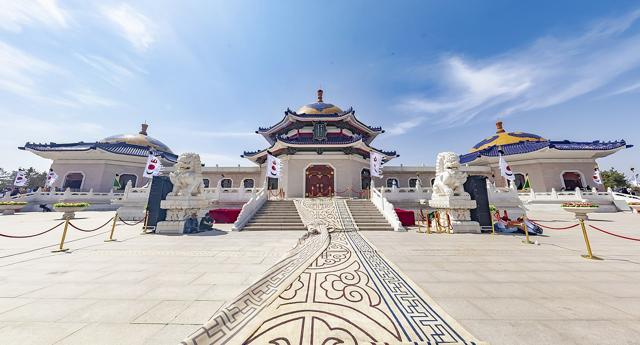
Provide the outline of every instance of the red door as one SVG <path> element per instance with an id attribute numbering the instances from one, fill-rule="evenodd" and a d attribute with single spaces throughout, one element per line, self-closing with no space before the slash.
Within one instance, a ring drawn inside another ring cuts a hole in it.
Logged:
<path id="1" fill-rule="evenodd" d="M 311 165 L 306 170 L 305 197 L 329 197 L 333 196 L 335 191 L 334 182 L 334 172 L 333 168 L 327 165 Z"/>

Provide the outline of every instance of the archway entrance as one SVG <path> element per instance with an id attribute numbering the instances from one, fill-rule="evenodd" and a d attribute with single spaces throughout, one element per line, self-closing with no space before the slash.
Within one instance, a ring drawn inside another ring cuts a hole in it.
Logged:
<path id="1" fill-rule="evenodd" d="M 329 197 L 333 196 L 335 192 L 334 179 L 334 169 L 328 165 L 311 165 L 306 169 L 305 174 L 306 183 L 305 184 L 305 197 Z"/>
<path id="2" fill-rule="evenodd" d="M 562 175 L 563 181 L 565 188 L 565 190 L 575 190 L 575 188 L 579 188 L 581 189 L 585 186 L 583 186 L 581 174 L 578 172 L 564 172 Z"/>

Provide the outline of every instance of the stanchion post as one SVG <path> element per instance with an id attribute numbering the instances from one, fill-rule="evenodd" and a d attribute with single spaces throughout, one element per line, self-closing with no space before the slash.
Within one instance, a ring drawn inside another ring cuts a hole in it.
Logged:
<path id="1" fill-rule="evenodd" d="M 115 241 L 117 240 L 113 238 L 114 233 L 116 224 L 118 218 L 118 214 L 116 213 L 113 218 L 113 220 L 109 237 L 108 239 L 104 240 L 104 242 L 108 242 Z"/>
<path id="2" fill-rule="evenodd" d="M 529 239 L 528 228 L 526 222 L 527 219 L 525 214 L 523 217 L 523 223 L 522 221 L 523 227 L 523 229 L 525 233 L 525 238 L 527 238 L 523 241 L 522 242 L 526 244 L 534 244 L 534 242 L 531 242 Z"/>
<path id="3" fill-rule="evenodd" d="M 145 210 L 145 214 L 144 219 L 142 233 L 140 234 L 147 234 L 148 215 L 149 212 L 147 208 Z"/>
<path id="4" fill-rule="evenodd" d="M 586 228 L 584 223 L 584 219 L 580 218 L 579 217 L 579 222 L 581 226 L 582 231 L 586 246 L 588 254 L 586 255 L 580 255 L 584 258 L 595 260 L 601 260 L 603 259 L 593 255 L 592 251 L 588 237 Z"/>
<path id="5" fill-rule="evenodd" d="M 59 249 L 51 251 L 55 253 L 58 252 L 64 252 L 68 251 L 68 248 L 64 248 L 64 244 L 68 228 L 69 222 L 69 218 L 65 218 L 65 222 L 63 232 L 59 246 Z"/>

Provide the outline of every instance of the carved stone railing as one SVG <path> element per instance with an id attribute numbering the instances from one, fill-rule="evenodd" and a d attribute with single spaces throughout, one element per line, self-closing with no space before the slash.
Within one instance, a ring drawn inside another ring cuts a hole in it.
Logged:
<path id="1" fill-rule="evenodd" d="M 209 200 L 227 202 L 247 202 L 256 192 L 260 190 L 255 188 L 222 188 L 224 187 L 219 187 L 204 188 L 204 194 L 208 201 Z"/>
<path id="2" fill-rule="evenodd" d="M 405 231 L 394 209 L 394 207 L 386 198 L 384 194 L 384 187 L 380 190 L 376 189 L 372 180 L 370 191 L 370 200 L 382 214 L 392 227 L 396 231 Z"/>
<path id="3" fill-rule="evenodd" d="M 266 188 L 261 188 L 257 193 L 255 188 L 253 190 L 252 196 L 249 199 L 243 206 L 239 215 L 232 228 L 233 231 L 240 231 L 262 206 L 264 205 L 268 198 L 268 193 Z"/>
<path id="4" fill-rule="evenodd" d="M 91 204 L 88 210 L 115 210 L 116 206 L 111 204 L 111 200 L 123 194 L 122 192 L 102 192 L 98 193 L 91 190 L 87 192 L 72 192 L 69 187 L 64 192 L 48 191 L 37 191 L 13 196 L 5 195 L 0 201 L 13 201 L 26 202 L 29 204 L 22 209 L 23 212 L 40 211 L 39 205 L 44 204 L 50 206 L 55 203 L 60 202 L 87 202 Z"/>
<path id="5" fill-rule="evenodd" d="M 124 193 L 111 200 L 112 205 L 118 206 L 117 211 L 118 216 L 124 220 L 135 221 L 140 220 L 144 218 L 149 196 L 150 187 L 150 183 L 142 187 L 133 188 L 130 180 L 125 187 Z"/>
<path id="6" fill-rule="evenodd" d="M 408 201 L 427 200 L 431 199 L 432 193 L 432 188 L 428 187 L 422 187 L 418 185 L 418 186 L 412 188 L 384 187 L 382 189 L 387 200 L 392 202 L 403 201 Z"/>

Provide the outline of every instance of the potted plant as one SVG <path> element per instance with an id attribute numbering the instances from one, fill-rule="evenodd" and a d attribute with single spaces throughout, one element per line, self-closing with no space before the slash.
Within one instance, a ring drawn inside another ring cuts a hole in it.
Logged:
<path id="1" fill-rule="evenodd" d="M 1 209 L 3 215 L 11 215 L 20 210 L 20 209 L 28 204 L 27 202 L 9 201 L 3 201 L 1 202 L 0 203 L 0 211 Z"/>
<path id="2" fill-rule="evenodd" d="M 565 202 L 560 206 L 566 211 L 571 212 L 575 214 L 576 219 L 588 220 L 588 213 L 595 211 L 598 207 L 598 205 L 590 202 Z"/>
<path id="3" fill-rule="evenodd" d="M 627 203 L 631 209 L 632 208 L 635 212 L 640 214 L 640 202 L 627 202 Z"/>
<path id="4" fill-rule="evenodd" d="M 75 212 L 81 211 L 85 209 L 91 205 L 86 202 L 76 202 L 74 203 L 60 202 L 53 205 L 54 209 L 59 212 L 64 212 L 63 217 L 65 219 L 73 219 L 75 216 Z"/>

